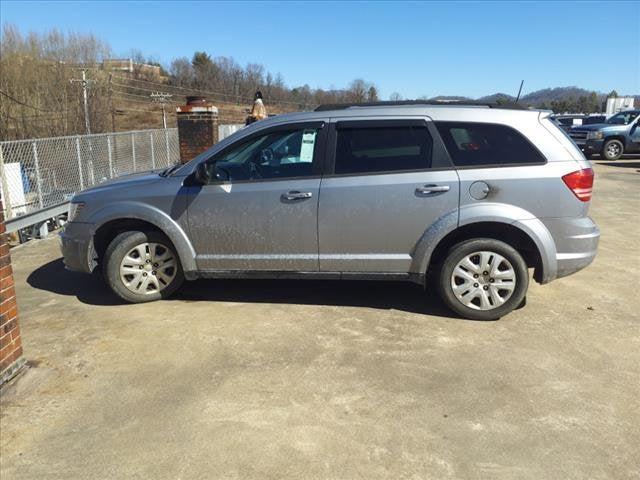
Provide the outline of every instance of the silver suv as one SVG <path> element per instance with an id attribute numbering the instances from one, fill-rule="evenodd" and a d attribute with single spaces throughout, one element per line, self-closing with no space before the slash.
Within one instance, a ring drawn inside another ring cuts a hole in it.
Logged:
<path id="1" fill-rule="evenodd" d="M 600 231 L 588 215 L 593 182 L 593 169 L 573 142 L 549 117 L 550 112 L 520 109 L 515 106 L 429 104 L 425 102 L 383 102 L 378 104 L 321 106 L 314 111 L 283 115 L 260 121 L 235 133 L 188 163 L 159 172 L 133 175 L 78 193 L 72 201 L 67 224 L 61 236 L 65 265 L 70 269 L 91 273 L 100 264 L 105 280 L 117 295 L 133 303 L 165 298 L 177 290 L 185 278 L 308 278 L 406 280 L 437 289 L 445 303 L 461 316 L 473 319 L 498 319 L 524 303 L 529 280 L 528 267 L 533 269 L 533 279 L 543 284 L 585 268 L 595 257 Z"/>

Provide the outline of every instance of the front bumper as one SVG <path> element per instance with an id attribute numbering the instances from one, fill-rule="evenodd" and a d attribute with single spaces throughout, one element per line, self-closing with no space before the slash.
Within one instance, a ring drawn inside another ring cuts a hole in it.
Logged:
<path id="1" fill-rule="evenodd" d="M 95 253 L 93 245 L 93 224 L 76 222 L 71 222 L 66 224 L 63 230 L 59 235 L 61 252 L 63 256 L 63 260 L 66 268 L 70 270 L 88 273 L 91 273 L 96 266 Z"/>
<path id="2" fill-rule="evenodd" d="M 583 152 L 590 154 L 597 154 L 601 152 L 604 141 L 602 140 L 596 140 L 590 139 L 585 141 L 582 145 L 579 145 Z"/>

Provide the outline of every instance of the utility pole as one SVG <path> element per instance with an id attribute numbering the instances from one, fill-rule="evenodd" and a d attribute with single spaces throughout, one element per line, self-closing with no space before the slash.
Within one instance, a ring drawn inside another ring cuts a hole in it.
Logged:
<path id="1" fill-rule="evenodd" d="M 109 107 L 111 118 L 111 131 L 115 133 L 115 112 L 113 106 L 113 92 L 112 79 L 113 75 L 111 72 L 109 75 L 109 86 L 108 90 L 109 96 Z"/>
<path id="2" fill-rule="evenodd" d="M 88 98 L 87 91 L 89 84 L 94 80 L 87 80 L 86 75 L 86 69 L 82 69 L 82 79 L 71 79 L 70 82 L 73 83 L 80 82 L 83 90 L 84 110 L 86 133 L 89 134 L 91 133 L 90 128 L 89 114 L 88 105 Z"/>
<path id="3" fill-rule="evenodd" d="M 155 92 L 150 94 L 150 96 L 155 103 L 160 103 L 162 107 L 163 121 L 163 128 L 166 129 L 167 127 L 165 105 L 173 95 L 168 93 L 162 92 Z"/>

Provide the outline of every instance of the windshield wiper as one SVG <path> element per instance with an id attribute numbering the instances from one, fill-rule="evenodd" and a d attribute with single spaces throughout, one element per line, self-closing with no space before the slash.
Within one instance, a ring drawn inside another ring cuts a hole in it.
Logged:
<path id="1" fill-rule="evenodd" d="M 172 173 L 174 171 L 179 167 L 182 165 L 180 164 L 176 164 L 164 170 L 159 174 L 160 176 L 165 177 Z"/>

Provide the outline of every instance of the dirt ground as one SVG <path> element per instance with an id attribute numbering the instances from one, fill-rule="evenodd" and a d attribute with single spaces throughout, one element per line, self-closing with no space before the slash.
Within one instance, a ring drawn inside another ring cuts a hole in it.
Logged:
<path id="1" fill-rule="evenodd" d="M 175 479 L 273 479 L 288 478 L 379 479 L 605 479 L 640 478 L 640 315 L 637 304 L 640 225 L 640 161 L 598 162 L 592 214 L 603 230 L 598 258 L 588 269 L 543 287 L 532 283 L 526 307 L 494 323 L 454 319 L 434 296 L 413 285 L 386 283 L 263 281 L 200 281 L 187 284 L 174 299 L 146 305 L 124 305 L 107 292 L 99 278 L 64 271 L 55 237 L 12 249 L 25 354 L 31 368 L 1 392 L 1 479 L 134 478 Z"/>

